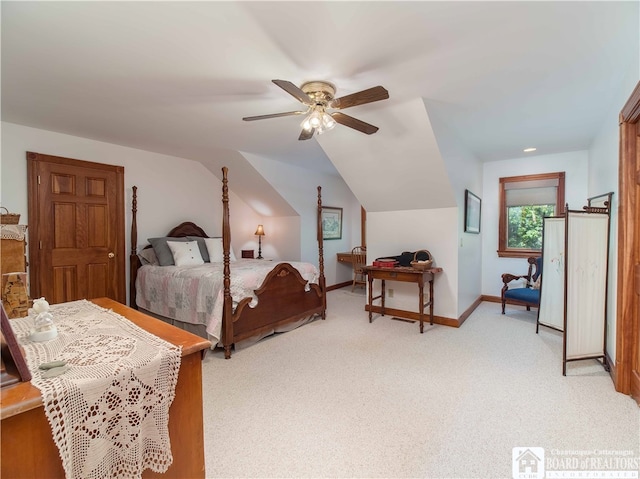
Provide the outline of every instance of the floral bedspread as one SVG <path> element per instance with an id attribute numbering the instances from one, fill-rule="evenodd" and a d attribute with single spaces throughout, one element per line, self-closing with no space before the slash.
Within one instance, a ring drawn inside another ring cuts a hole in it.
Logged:
<path id="1" fill-rule="evenodd" d="M 136 302 L 138 306 L 154 313 L 176 320 L 193 324 L 204 324 L 214 344 L 220 341 L 221 335 L 223 304 L 223 263 L 206 263 L 198 266 L 164 266 L 144 265 L 138 271 L 136 282 Z M 250 259 L 243 259 L 231 263 L 231 292 L 234 310 L 238 301 L 248 297 L 254 297 L 249 307 L 254 307 L 258 300 L 254 293 L 262 284 L 266 276 L 278 263 L 270 261 Z M 319 275 L 318 268 L 314 264 L 299 262 L 287 262 L 299 271 L 302 277 L 309 283 L 317 283 Z"/>

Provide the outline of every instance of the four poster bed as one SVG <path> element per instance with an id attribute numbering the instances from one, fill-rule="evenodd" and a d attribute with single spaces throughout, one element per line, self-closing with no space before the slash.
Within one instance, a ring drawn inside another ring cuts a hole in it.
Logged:
<path id="1" fill-rule="evenodd" d="M 150 238 L 151 243 L 137 253 L 137 187 L 133 186 L 130 270 L 130 305 L 211 340 L 224 348 L 225 358 L 230 358 L 232 347 L 242 341 L 254 341 L 273 333 L 290 330 L 318 316 L 325 320 L 326 298 L 321 221 L 321 186 L 317 188 L 317 214 L 318 268 L 311 264 L 298 262 L 281 262 L 247 259 L 235 260 L 231 246 L 229 215 L 228 169 L 224 166 L 222 184 L 223 222 L 221 238 L 209 238 L 202 228 L 191 222 L 184 222 L 174 228 L 164 238 Z M 157 262 L 158 242 L 176 249 L 176 242 L 186 242 L 193 248 L 196 241 L 204 262 L 185 266 L 165 265 Z"/>

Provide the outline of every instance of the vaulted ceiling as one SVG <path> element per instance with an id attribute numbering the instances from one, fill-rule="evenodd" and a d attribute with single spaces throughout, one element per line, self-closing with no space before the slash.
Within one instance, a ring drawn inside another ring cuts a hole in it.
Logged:
<path id="1" fill-rule="evenodd" d="M 2 38 L 2 120 L 199 161 L 213 169 L 244 152 L 324 172 L 340 172 L 349 184 L 350 168 L 346 152 L 354 153 L 354 147 L 383 152 L 367 156 L 370 167 L 380 170 L 399 145 L 410 151 L 433 146 L 428 116 L 415 110 L 416 100 L 427 101 L 463 144 L 480 161 L 518 158 L 525 147 L 536 146 L 540 154 L 587 149 L 611 105 L 610 92 L 621 83 L 633 55 L 638 55 L 638 2 L 99 2 L 1 2 Z M 390 92 L 390 100 L 351 108 L 347 113 L 380 128 L 371 138 L 341 125 L 317 139 L 298 141 L 301 117 L 287 117 L 244 123 L 241 117 L 296 110 L 300 104 L 270 80 L 285 79 L 299 85 L 308 80 L 329 80 L 338 87 L 337 97 L 382 84 Z"/>

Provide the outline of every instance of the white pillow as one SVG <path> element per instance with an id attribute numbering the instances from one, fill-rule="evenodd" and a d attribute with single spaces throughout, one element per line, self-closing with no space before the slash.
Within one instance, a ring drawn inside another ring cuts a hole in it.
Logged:
<path id="1" fill-rule="evenodd" d="M 223 249 L 222 238 L 205 238 L 204 240 L 206 245 L 210 260 L 211 263 L 218 262 L 223 262 Z M 236 258 L 232 248 L 230 246 L 230 261 L 236 261 Z"/>
<path id="2" fill-rule="evenodd" d="M 167 244 L 172 253 L 175 265 L 180 266 L 199 265 L 204 264 L 197 241 L 178 242 L 174 241 L 167 241 Z"/>

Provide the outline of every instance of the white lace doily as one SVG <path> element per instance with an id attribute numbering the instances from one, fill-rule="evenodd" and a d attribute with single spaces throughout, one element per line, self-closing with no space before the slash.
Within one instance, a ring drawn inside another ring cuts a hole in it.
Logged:
<path id="1" fill-rule="evenodd" d="M 17 240 L 21 241 L 25 239 L 27 225 L 8 225 L 2 224 L 0 227 L 0 239 L 8 239 Z"/>
<path id="2" fill-rule="evenodd" d="M 59 450 L 66 476 L 70 479 L 81 479 L 112 477 L 125 478 L 139 478 L 146 468 L 160 473 L 165 472 L 173 461 L 168 430 L 169 408 L 174 398 L 181 358 L 181 349 L 145 331 L 120 315 L 84 300 L 50 306 L 59 335 L 56 339 L 42 343 L 31 342 L 28 337 L 34 319 L 29 317 L 11 320 L 17 337 L 25 352 L 25 358 L 33 376 L 32 382 L 42 393 L 45 413 L 51 426 L 54 441 Z M 38 365 L 55 360 L 65 360 L 70 369 L 60 376 L 44 379 Z"/>

